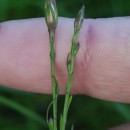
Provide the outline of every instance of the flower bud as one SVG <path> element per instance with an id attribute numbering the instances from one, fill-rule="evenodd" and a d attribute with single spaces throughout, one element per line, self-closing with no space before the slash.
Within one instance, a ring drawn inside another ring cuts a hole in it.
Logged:
<path id="1" fill-rule="evenodd" d="M 55 31 L 58 21 L 58 14 L 56 6 L 56 4 L 55 0 L 45 0 L 45 6 L 44 4 L 45 13 L 45 17 L 46 23 L 48 27 L 49 30 L 51 31 Z"/>
<path id="2" fill-rule="evenodd" d="M 74 28 L 75 32 L 80 30 L 80 28 L 81 28 L 83 23 L 85 10 L 85 7 L 84 4 L 78 13 L 77 18 L 75 20 L 74 24 Z"/>

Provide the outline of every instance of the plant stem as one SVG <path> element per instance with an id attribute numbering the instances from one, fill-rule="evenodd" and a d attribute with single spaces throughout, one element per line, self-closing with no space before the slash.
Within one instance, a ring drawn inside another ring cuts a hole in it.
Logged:
<path id="1" fill-rule="evenodd" d="M 53 100 L 53 126 L 54 130 L 57 130 L 57 88 L 56 84 L 57 86 L 55 75 L 55 58 L 54 43 L 54 32 L 50 31 L 49 31 L 50 45 L 50 55 L 51 69 L 51 74 L 52 86 Z"/>
<path id="2" fill-rule="evenodd" d="M 69 75 L 68 79 L 67 88 L 65 99 L 65 101 L 63 113 L 63 123 L 61 127 L 61 130 L 65 130 L 66 123 L 68 112 L 68 103 L 70 95 L 69 93 L 70 91 L 72 80 L 72 75 Z"/>
<path id="3" fill-rule="evenodd" d="M 63 114 L 63 123 L 61 127 L 61 130 L 65 130 L 66 122 L 68 113 L 69 105 L 70 105 L 69 101 L 71 88 L 73 78 L 74 64 L 74 57 L 75 59 L 74 51 L 75 49 L 74 48 L 77 41 L 79 31 L 78 31 L 74 33 L 72 40 L 71 50 L 70 55 L 70 64 L 71 68 L 72 69 L 68 70 L 68 80 L 66 90 L 65 100 Z"/>

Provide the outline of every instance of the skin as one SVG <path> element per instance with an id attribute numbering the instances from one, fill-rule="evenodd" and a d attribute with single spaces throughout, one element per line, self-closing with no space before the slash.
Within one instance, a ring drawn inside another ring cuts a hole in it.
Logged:
<path id="1" fill-rule="evenodd" d="M 120 17 L 118 18 L 96 19 L 85 19 L 84 23 L 79 36 L 79 41 L 81 46 L 75 61 L 74 80 L 73 79 L 72 92 L 74 94 L 82 94 L 87 95 L 105 100 L 117 101 L 121 102 L 130 103 L 130 17 Z M 35 19 L 19 20 L 14 21 L 4 22 L 0 24 L 0 84 L 5 86 L 21 90 L 29 91 L 39 93 L 51 93 L 50 65 L 49 54 L 49 43 L 47 27 L 43 18 L 39 18 Z M 59 82 L 60 88 L 60 93 L 64 95 L 67 79 L 66 58 L 71 46 L 71 40 L 73 33 L 73 23 L 74 19 L 63 18 L 59 18 L 59 23 L 56 32 L 56 72 L 57 78 Z"/>

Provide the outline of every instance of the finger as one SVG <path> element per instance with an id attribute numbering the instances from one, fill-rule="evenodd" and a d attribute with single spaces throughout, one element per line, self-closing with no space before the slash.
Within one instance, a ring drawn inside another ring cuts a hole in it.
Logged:
<path id="1" fill-rule="evenodd" d="M 124 124 L 110 129 L 108 130 L 130 130 L 130 124 L 128 123 L 126 124 Z"/>
<path id="2" fill-rule="evenodd" d="M 72 90 L 73 93 L 83 94 L 87 94 L 91 96 L 108 100 L 121 101 L 126 102 L 130 102 L 130 97 L 129 99 L 130 91 L 130 40 L 129 36 L 130 32 L 129 18 L 112 18 L 110 19 L 97 19 L 95 20 L 91 19 L 85 20 L 82 28 L 80 32 L 79 39 L 81 47 L 76 57 L 73 83 Z M 16 21 L 1 23 L 0 36 L 0 81 L 1 85 L 8 86 L 23 90 L 44 93 L 51 93 L 50 65 L 49 56 L 49 42 L 47 28 L 43 19 L 39 18 L 40 19 L 35 19 Z M 56 33 L 56 64 L 57 78 L 59 81 L 60 88 L 60 92 L 64 93 L 67 79 L 66 60 L 66 56 L 70 50 L 71 43 L 71 39 L 73 34 L 73 19 L 60 18 L 58 26 Z"/>
<path id="3" fill-rule="evenodd" d="M 50 50 L 47 27 L 43 18 L 38 19 L 22 20 L 6 22 L 1 24 L 0 37 L 0 48 L 1 46 L 0 55 L 0 60 L 1 58 L 0 65 L 0 81 L 1 85 L 3 85 L 22 90 L 44 93 L 51 93 L 51 88 L 50 69 L 50 65 L 49 52 Z M 64 92 L 67 79 L 66 60 L 68 52 L 69 53 L 71 45 L 71 38 L 73 34 L 73 21 L 72 19 L 60 18 L 59 23 L 56 34 L 56 67 L 57 77 L 60 83 L 59 82 L 60 88 L 60 92 L 62 93 Z M 75 84 L 79 83 L 75 79 Z M 73 90 L 75 90 L 76 86 Z"/>

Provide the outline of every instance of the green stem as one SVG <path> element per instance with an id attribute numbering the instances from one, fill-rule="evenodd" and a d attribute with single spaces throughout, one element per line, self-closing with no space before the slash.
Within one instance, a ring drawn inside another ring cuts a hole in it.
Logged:
<path id="1" fill-rule="evenodd" d="M 53 121 L 54 125 L 53 123 L 54 129 L 55 130 L 57 130 L 57 90 L 56 85 L 55 70 L 55 58 L 54 43 L 54 32 L 49 31 L 50 43 L 50 55 L 51 69 L 51 74 L 52 86 L 53 100 L 53 117 L 54 121 L 53 119 L 54 123 Z"/>
<path id="2" fill-rule="evenodd" d="M 70 62 L 71 66 L 70 64 L 71 68 L 71 71 L 68 71 L 68 80 L 66 90 L 65 100 L 63 114 L 63 123 L 61 127 L 61 130 L 65 130 L 66 122 L 68 113 L 69 105 L 68 107 L 69 102 L 70 94 L 72 83 L 73 78 L 74 64 L 74 56 L 75 58 L 74 53 L 74 47 L 76 43 L 78 36 L 79 31 L 78 31 L 74 33 L 72 40 L 71 50 L 70 55 Z"/>
<path id="3" fill-rule="evenodd" d="M 72 82 L 72 79 L 73 75 L 69 75 L 68 80 L 66 92 L 65 101 L 63 113 L 63 123 L 61 127 L 61 130 L 65 130 L 66 123 L 68 112 L 68 105 L 70 94 L 69 95 L 70 91 Z"/>

